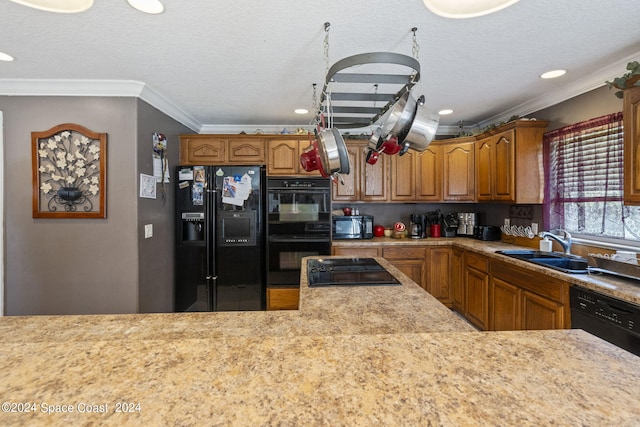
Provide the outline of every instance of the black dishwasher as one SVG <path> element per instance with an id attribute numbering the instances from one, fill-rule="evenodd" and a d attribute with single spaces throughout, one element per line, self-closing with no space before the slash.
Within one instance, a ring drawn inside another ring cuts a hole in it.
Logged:
<path id="1" fill-rule="evenodd" d="M 591 290 L 573 285 L 570 289 L 570 300 L 572 328 L 584 330 L 634 354 L 640 356 L 640 306 L 601 294 Z"/>

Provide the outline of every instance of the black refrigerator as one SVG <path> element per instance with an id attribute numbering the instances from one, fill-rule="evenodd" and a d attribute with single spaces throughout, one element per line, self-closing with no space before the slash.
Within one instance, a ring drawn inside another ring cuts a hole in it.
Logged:
<path id="1" fill-rule="evenodd" d="M 264 310 L 266 305 L 265 219 L 265 171 L 263 166 L 178 166 L 176 170 L 176 252 L 175 279 L 175 311 L 239 311 Z"/>

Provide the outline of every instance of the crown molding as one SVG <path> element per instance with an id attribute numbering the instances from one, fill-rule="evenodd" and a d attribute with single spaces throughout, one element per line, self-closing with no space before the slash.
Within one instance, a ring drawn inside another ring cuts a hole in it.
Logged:
<path id="1" fill-rule="evenodd" d="M 130 80 L 84 80 L 62 79 L 0 79 L 0 95 L 19 96 L 93 96 L 116 97 L 137 97 L 193 130 L 197 131 L 203 126 L 199 122 L 172 102 L 142 82 Z"/>

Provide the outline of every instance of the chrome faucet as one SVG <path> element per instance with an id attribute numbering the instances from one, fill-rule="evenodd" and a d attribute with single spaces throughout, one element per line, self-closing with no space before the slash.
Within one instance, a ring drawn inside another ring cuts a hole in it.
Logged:
<path id="1" fill-rule="evenodd" d="M 556 241 L 561 245 L 563 249 L 565 254 L 570 254 L 571 252 L 572 239 L 571 235 L 568 231 L 561 229 L 554 230 L 548 231 L 543 231 L 540 235 L 541 238 L 549 237 Z M 560 238 L 556 233 L 561 232 L 564 234 L 564 239 Z"/>

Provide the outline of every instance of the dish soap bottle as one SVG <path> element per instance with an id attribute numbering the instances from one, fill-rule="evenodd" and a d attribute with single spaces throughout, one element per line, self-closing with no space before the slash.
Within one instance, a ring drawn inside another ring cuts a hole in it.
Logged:
<path id="1" fill-rule="evenodd" d="M 547 238 L 549 237 L 545 237 L 544 239 L 539 241 L 539 250 L 542 252 L 551 252 L 552 250 L 552 241 Z"/>

